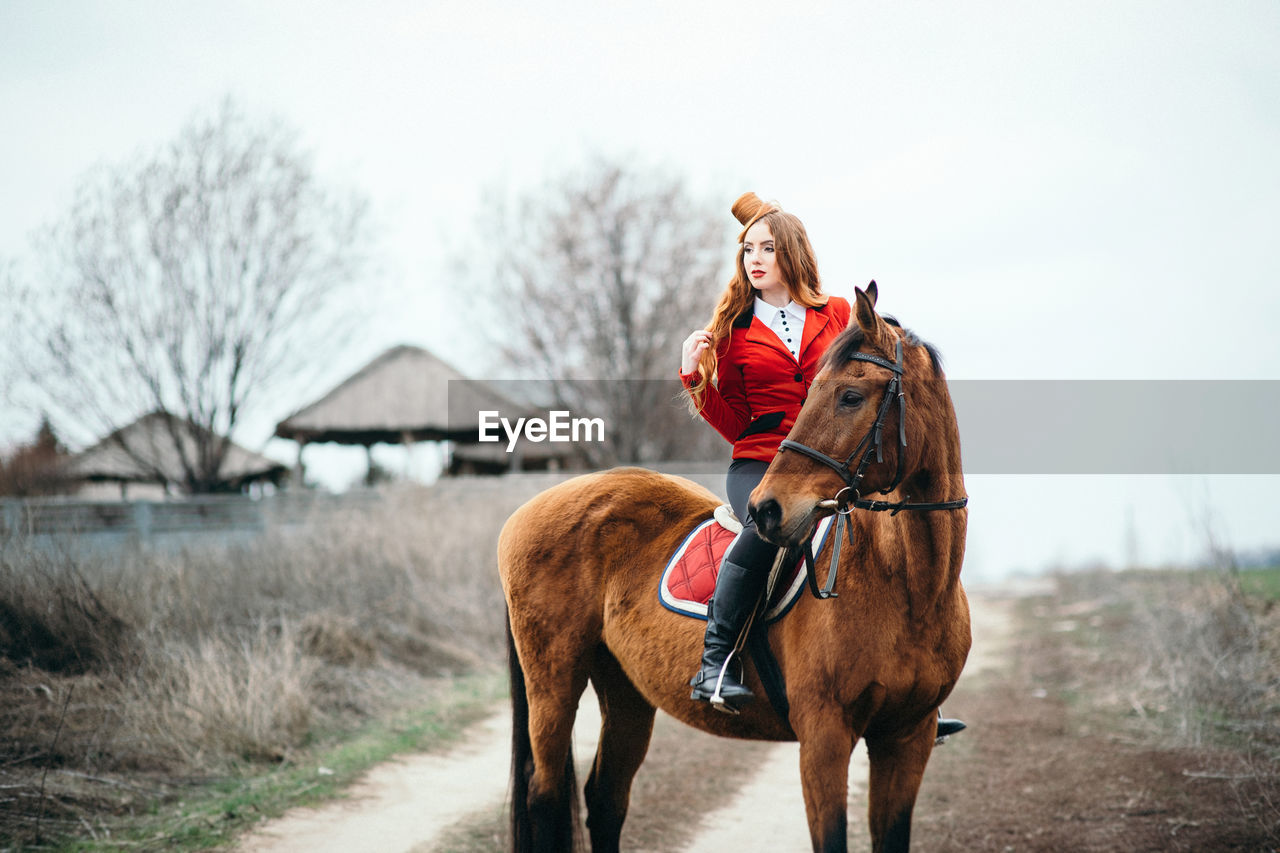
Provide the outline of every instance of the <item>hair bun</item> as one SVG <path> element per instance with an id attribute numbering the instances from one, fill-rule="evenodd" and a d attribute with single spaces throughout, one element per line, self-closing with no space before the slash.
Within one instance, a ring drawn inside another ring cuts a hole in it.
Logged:
<path id="1" fill-rule="evenodd" d="M 747 225 L 766 212 L 777 209 L 776 205 L 768 203 L 759 198 L 754 192 L 748 192 L 741 195 L 732 205 L 731 212 L 742 225 Z"/>

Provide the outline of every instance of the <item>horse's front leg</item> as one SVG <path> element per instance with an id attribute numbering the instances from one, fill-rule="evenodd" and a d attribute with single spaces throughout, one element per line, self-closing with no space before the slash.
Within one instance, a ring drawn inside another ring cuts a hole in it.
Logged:
<path id="1" fill-rule="evenodd" d="M 823 853 L 844 853 L 847 849 L 847 808 L 849 763 L 855 739 L 839 709 L 833 708 L 830 713 L 812 716 L 797 734 L 800 744 L 801 779 L 813 850 Z"/>
<path id="2" fill-rule="evenodd" d="M 937 726 L 935 714 L 930 713 L 910 730 L 890 736 L 868 737 L 867 743 L 870 766 L 869 801 L 869 822 L 873 853 L 902 853 L 909 849 L 912 812 L 925 768 L 933 747 Z"/>

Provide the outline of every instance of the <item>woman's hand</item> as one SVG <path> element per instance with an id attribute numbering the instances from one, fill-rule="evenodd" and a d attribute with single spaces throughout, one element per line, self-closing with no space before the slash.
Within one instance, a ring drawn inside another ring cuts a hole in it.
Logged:
<path id="1" fill-rule="evenodd" d="M 684 342 L 682 346 L 681 374 L 687 375 L 693 373 L 697 367 L 702 355 L 710 345 L 710 333 L 704 329 L 700 329 L 693 332 Z"/>

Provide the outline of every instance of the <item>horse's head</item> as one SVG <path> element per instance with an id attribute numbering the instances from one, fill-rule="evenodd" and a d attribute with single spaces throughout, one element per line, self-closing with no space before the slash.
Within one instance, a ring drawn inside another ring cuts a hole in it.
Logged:
<path id="1" fill-rule="evenodd" d="M 749 507 L 763 537 L 783 546 L 803 542 L 817 520 L 873 493 L 899 493 L 901 500 L 916 503 L 946 495 L 963 495 L 958 435 L 953 408 L 936 350 L 893 321 L 881 317 L 875 310 L 877 287 L 873 281 L 865 291 L 857 290 L 852 323 L 829 345 L 800 415 L 753 496 Z"/>

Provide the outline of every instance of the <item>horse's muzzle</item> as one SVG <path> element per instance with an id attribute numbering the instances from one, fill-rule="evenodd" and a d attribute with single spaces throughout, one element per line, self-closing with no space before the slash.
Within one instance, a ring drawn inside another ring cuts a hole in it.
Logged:
<path id="1" fill-rule="evenodd" d="M 769 498 L 758 504 L 749 504 L 749 511 L 756 524 L 758 530 L 762 538 L 775 544 L 782 544 L 775 541 L 775 537 L 779 531 L 782 517 L 782 508 L 776 499 Z"/>
<path id="2" fill-rule="evenodd" d="M 813 506 L 806 512 L 793 512 L 790 521 L 786 519 L 783 507 L 777 499 L 768 497 L 759 502 L 749 504 L 748 509 L 754 519 L 761 538 L 773 544 L 784 547 L 797 546 L 807 539 L 817 521 L 832 512 L 821 503 Z"/>

